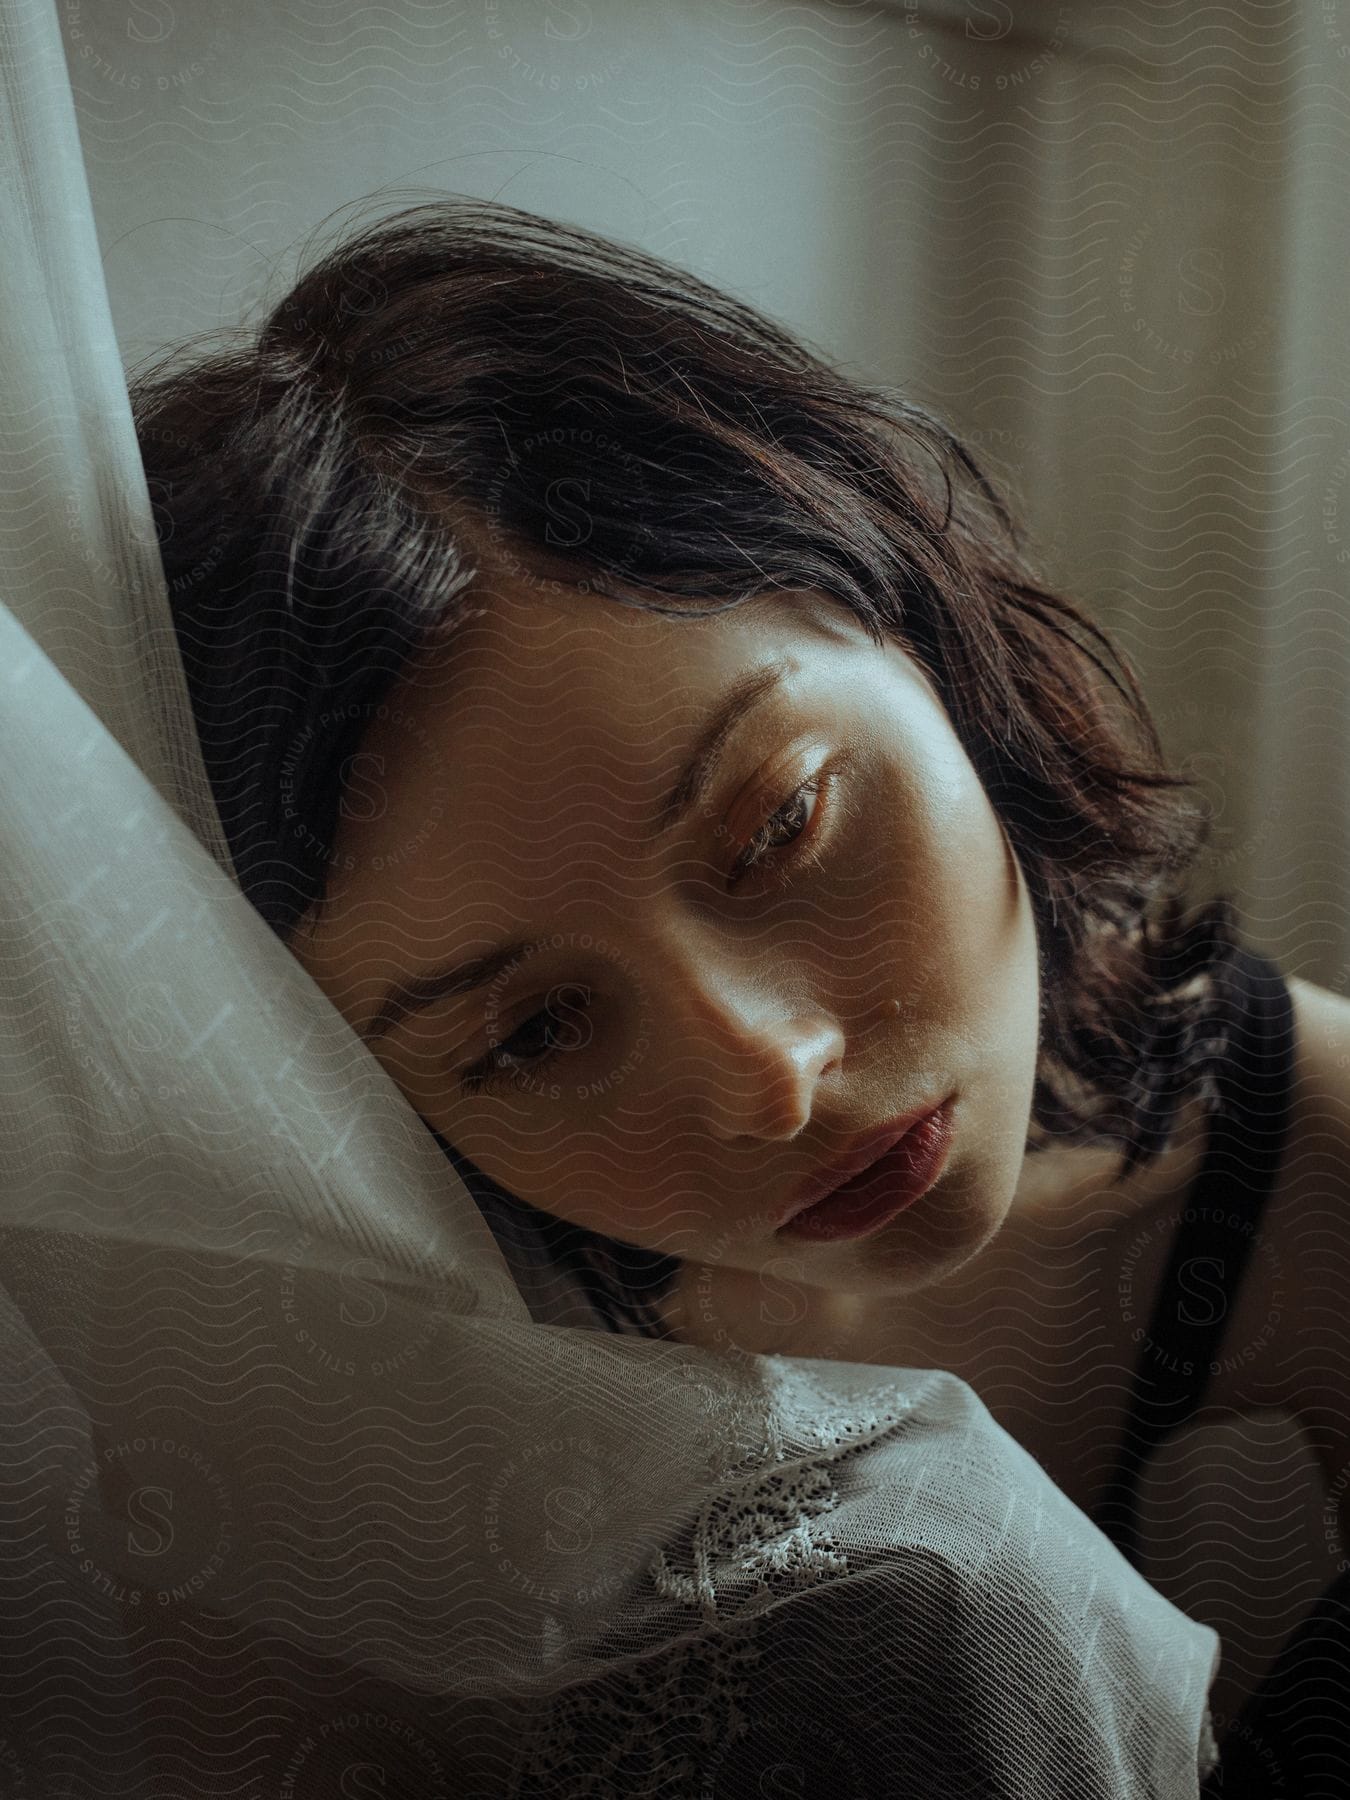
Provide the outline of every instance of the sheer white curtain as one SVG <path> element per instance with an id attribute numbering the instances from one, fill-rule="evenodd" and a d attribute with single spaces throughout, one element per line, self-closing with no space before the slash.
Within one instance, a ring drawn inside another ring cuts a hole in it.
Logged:
<path id="1" fill-rule="evenodd" d="M 1290 973 L 1350 994 L 1350 358 L 1346 354 L 1346 270 L 1350 247 L 1350 11 L 1335 0 L 1250 0 L 1200 9 L 1188 0 L 998 0 L 967 6 L 936 0 L 886 0 L 877 50 L 911 125 L 889 168 L 870 167 L 868 279 L 904 296 L 888 329 L 878 322 L 866 354 L 963 425 L 1025 505 L 1049 575 L 1087 602 L 1132 654 L 1171 756 L 1197 776 L 1215 815 L 1212 840 L 1195 875 L 1196 897 L 1235 890 L 1255 944 Z"/>
<path id="2" fill-rule="evenodd" d="M 472 1200 L 379 1066 L 239 895 L 222 856 L 172 648 L 52 8 L 9 0 L 0 15 L 1 439 L 6 520 L 0 586 L 0 1770 L 10 1792 L 59 1796 L 246 1795 L 762 1792 L 766 1771 L 807 1791 L 1082 1796 L 1190 1795 L 1213 1754 L 1204 1704 L 1218 1643 L 1140 1580 L 951 1375 L 714 1354 L 533 1323 Z M 157 14 L 128 10 L 143 40 Z"/>

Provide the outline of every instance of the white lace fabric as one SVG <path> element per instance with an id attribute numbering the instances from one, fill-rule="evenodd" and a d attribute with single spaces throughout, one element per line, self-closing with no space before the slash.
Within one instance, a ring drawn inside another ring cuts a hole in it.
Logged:
<path id="1" fill-rule="evenodd" d="M 237 890 L 192 730 L 105 293 L 54 13 L 36 0 L 0 14 L 0 396 L 0 1084 L 0 1789 L 47 1797 L 294 1796 L 757 1795 L 779 1785 L 819 1795 L 1192 1797 L 1214 1759 L 1205 1706 L 1219 1641 L 1148 1587 L 951 1374 L 717 1353 L 533 1320 L 484 1219 L 402 1094 Z"/>

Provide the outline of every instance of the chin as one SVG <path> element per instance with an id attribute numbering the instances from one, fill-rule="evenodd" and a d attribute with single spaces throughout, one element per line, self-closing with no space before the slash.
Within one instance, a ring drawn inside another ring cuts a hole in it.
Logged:
<path id="1" fill-rule="evenodd" d="M 813 1278 L 822 1285 L 861 1295 L 879 1296 L 912 1294 L 948 1277 L 981 1253 L 995 1239 L 1011 1211 L 1012 1189 L 991 1207 L 989 1183 L 974 1183 L 961 1168 L 949 1167 L 927 1193 L 869 1237 L 817 1247 L 814 1254 L 802 1246 L 803 1266 L 810 1262 Z"/>

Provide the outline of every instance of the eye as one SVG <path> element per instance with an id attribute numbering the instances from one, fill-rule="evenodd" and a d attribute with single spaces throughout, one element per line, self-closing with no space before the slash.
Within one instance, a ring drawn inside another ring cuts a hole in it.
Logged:
<path id="1" fill-rule="evenodd" d="M 760 828 L 733 865 L 731 877 L 733 887 L 746 874 L 783 862 L 797 869 L 816 860 L 820 844 L 822 823 L 828 813 L 838 778 L 849 759 L 841 755 L 832 766 L 821 770 L 798 786 Z M 792 851 L 786 858 L 779 853 L 785 848 Z"/>
<path id="2" fill-rule="evenodd" d="M 551 992 L 548 1004 L 521 1024 L 516 1031 L 462 1073 L 459 1086 L 466 1092 L 480 1092 L 509 1080 L 527 1088 L 539 1071 L 563 1054 L 571 1053 L 589 1039 L 589 1031 L 582 1028 L 580 1021 L 584 1008 L 575 1003 L 572 996 L 583 995 L 585 1004 L 590 1004 L 590 990 L 570 983 Z"/>
<path id="3" fill-rule="evenodd" d="M 793 875 L 818 862 L 834 818 L 857 817 L 859 809 L 841 778 L 854 765 L 855 753 L 841 750 L 829 765 L 798 785 L 762 825 L 734 862 L 729 883 L 734 887 L 748 874 L 779 869 L 779 885 L 786 887 Z M 459 1086 L 465 1093 L 476 1093 L 511 1082 L 527 1093 L 534 1089 L 539 1072 L 563 1056 L 585 1047 L 592 1035 L 587 1013 L 592 998 L 590 989 L 572 982 L 550 992 L 548 1003 L 459 1076 Z"/>

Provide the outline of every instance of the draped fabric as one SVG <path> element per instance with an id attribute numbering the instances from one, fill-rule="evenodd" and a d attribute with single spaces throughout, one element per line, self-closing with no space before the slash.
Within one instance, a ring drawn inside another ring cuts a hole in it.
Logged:
<path id="1" fill-rule="evenodd" d="M 1253 940 L 1286 971 L 1345 993 L 1350 975 L 1350 606 L 1350 361 L 1345 352 L 1345 263 L 1350 231 L 1350 13 L 1340 0 L 1247 0 L 1199 9 L 1188 0 L 1017 0 L 967 6 L 940 0 L 893 0 L 866 67 L 892 102 L 879 169 L 867 169 L 869 242 L 861 279 L 900 301 L 877 319 L 867 351 L 891 376 L 941 410 L 993 462 L 1021 505 L 1046 568 L 1124 643 L 1140 672 L 1168 754 L 1197 778 L 1215 821 L 1194 879 L 1195 897 L 1236 891 Z"/>
<path id="2" fill-rule="evenodd" d="M 417 1117 L 354 1033 L 241 896 L 223 849 L 183 691 L 108 305 L 54 9 L 12 0 L 0 18 L 0 332 L 0 470 L 0 1092 L 0 1769 L 7 1792 L 57 1796 L 434 1795 L 760 1793 L 770 1778 L 810 1794 L 1192 1796 L 1214 1757 L 1205 1703 L 1219 1643 L 1145 1583 L 994 1422 L 969 1387 L 946 1372 L 737 1356 L 533 1321 L 484 1219 Z"/>

